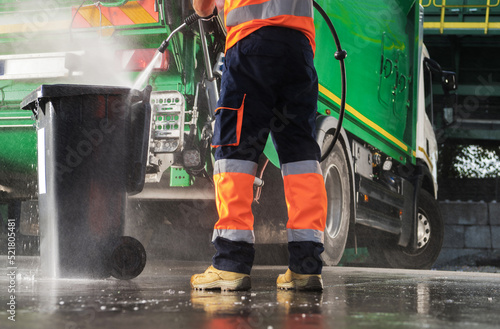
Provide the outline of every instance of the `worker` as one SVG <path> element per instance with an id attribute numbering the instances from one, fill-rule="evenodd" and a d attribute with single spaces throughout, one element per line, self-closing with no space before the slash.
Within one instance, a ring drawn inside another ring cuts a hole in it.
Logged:
<path id="1" fill-rule="evenodd" d="M 315 45 L 315 32 L 313 20 L 313 4 L 311 0 L 224 0 L 224 20 L 227 30 L 225 61 L 221 83 L 221 92 L 215 115 L 215 125 L 212 145 L 215 149 L 214 180 L 216 202 L 219 218 L 215 225 L 212 240 L 216 250 L 211 266 L 203 273 L 192 275 L 191 286 L 195 289 L 246 290 L 251 288 L 250 274 L 254 258 L 254 244 L 253 217 L 251 206 L 253 199 L 253 187 L 259 159 L 270 132 L 279 157 L 283 177 L 288 216 L 287 228 L 289 257 L 289 266 L 285 274 L 278 275 L 277 287 L 282 289 L 322 290 L 323 285 L 321 275 L 323 246 L 327 207 L 326 191 L 319 162 L 321 151 L 315 139 L 315 120 L 318 96 L 318 82 L 313 60 Z M 207 17 L 214 11 L 215 0 L 194 0 L 193 6 L 198 16 Z"/>

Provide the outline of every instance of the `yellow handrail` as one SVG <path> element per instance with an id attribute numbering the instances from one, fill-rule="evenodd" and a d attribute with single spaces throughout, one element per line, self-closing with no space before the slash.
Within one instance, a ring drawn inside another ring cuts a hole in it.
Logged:
<path id="1" fill-rule="evenodd" d="M 433 6 L 437 8 L 441 8 L 440 15 L 439 27 L 441 35 L 445 29 L 445 24 L 446 8 L 486 8 L 485 19 L 484 24 L 478 23 L 482 25 L 480 27 L 484 26 L 484 33 L 487 34 L 490 23 L 490 8 L 496 7 L 500 5 L 500 0 L 498 0 L 493 5 L 490 0 L 486 0 L 486 4 L 468 5 L 463 4 L 461 5 L 454 5 L 446 4 L 446 0 L 441 0 L 441 3 L 437 3 L 437 0 L 428 0 L 427 4 L 423 4 L 423 0 L 419 0 L 420 4 L 424 7 L 431 7 L 431 2 Z M 456 26 L 461 23 L 455 23 L 452 25 Z"/>
<path id="2" fill-rule="evenodd" d="M 423 0 L 420 0 L 420 4 L 424 7 L 428 7 L 432 4 L 432 0 L 428 0 L 428 3 L 424 5 L 423 2 Z"/>
<path id="3" fill-rule="evenodd" d="M 491 1 L 487 0 L 487 4 L 481 5 L 482 4 L 476 5 L 446 5 L 446 0 L 442 0 L 442 3 L 437 5 L 436 0 L 432 0 L 434 6 L 437 7 L 442 8 L 440 7 L 453 8 L 489 8 L 498 6 L 500 4 L 500 0 L 497 0 L 497 3 L 495 4 L 490 4 L 490 2 Z M 421 1 L 423 0 L 419 0 Z"/>
<path id="4" fill-rule="evenodd" d="M 487 34 L 488 30 L 489 19 L 490 9 L 490 0 L 487 0 L 486 14 L 485 21 L 485 34 Z M 498 0 L 497 4 L 497 6 L 500 1 L 500 0 Z"/>
<path id="5" fill-rule="evenodd" d="M 441 16 L 440 21 L 440 33 L 442 34 L 444 30 L 444 24 L 445 12 L 446 4 L 445 6 L 446 0 L 442 0 Z M 437 7 L 436 2 L 437 1 L 433 0 L 433 5 Z"/>

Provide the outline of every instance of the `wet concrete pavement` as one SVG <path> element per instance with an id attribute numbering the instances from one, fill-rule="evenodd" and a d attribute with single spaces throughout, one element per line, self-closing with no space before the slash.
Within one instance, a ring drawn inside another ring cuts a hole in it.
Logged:
<path id="1" fill-rule="evenodd" d="M 282 291 L 275 288 L 276 276 L 285 270 L 286 266 L 256 266 L 252 272 L 252 289 L 247 292 L 214 292 L 192 291 L 189 286 L 189 279 L 192 274 L 204 271 L 208 263 L 180 261 L 149 261 L 145 270 L 138 278 L 128 281 L 120 281 L 115 279 L 97 280 L 80 280 L 74 279 L 50 280 L 41 278 L 38 273 L 39 259 L 35 257 L 17 257 L 15 293 L 9 292 L 9 275 L 2 275 L 0 279 L 0 328 L 221 328 L 449 328 L 500 328 L 500 274 L 441 271 L 420 271 L 343 267 L 325 267 L 323 275 L 325 288 L 323 293 Z M 15 295 L 15 322 L 9 320 L 10 295 Z M 6 256 L 1 256 L 0 267 L 8 274 Z"/>

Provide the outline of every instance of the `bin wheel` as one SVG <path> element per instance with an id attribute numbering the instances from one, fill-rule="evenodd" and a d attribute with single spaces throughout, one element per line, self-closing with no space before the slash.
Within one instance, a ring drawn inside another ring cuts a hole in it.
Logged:
<path id="1" fill-rule="evenodd" d="M 141 243 L 135 238 L 127 236 L 123 236 L 119 240 L 111 255 L 110 261 L 111 271 L 111 275 L 117 279 L 126 280 L 132 279 L 138 276 L 144 269 L 146 262 L 146 254 L 145 249 Z"/>

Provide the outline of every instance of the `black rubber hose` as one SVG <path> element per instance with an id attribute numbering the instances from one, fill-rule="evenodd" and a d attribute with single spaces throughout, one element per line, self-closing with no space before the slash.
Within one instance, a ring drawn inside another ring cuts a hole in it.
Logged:
<path id="1" fill-rule="evenodd" d="M 326 13 L 319 4 L 315 1 L 313 1 L 314 8 L 318 11 L 323 18 L 327 24 L 331 32 L 335 42 L 337 50 L 333 56 L 338 60 L 340 64 L 341 80 L 341 100 L 339 112 L 339 116 L 338 120 L 337 127 L 333 136 L 333 139 L 321 158 L 320 161 L 321 162 L 325 160 L 333 149 L 337 141 L 340 134 L 341 129 L 345 111 L 346 93 L 346 75 L 344 59 L 348 56 L 346 51 L 342 49 L 338 35 L 330 19 Z"/>

